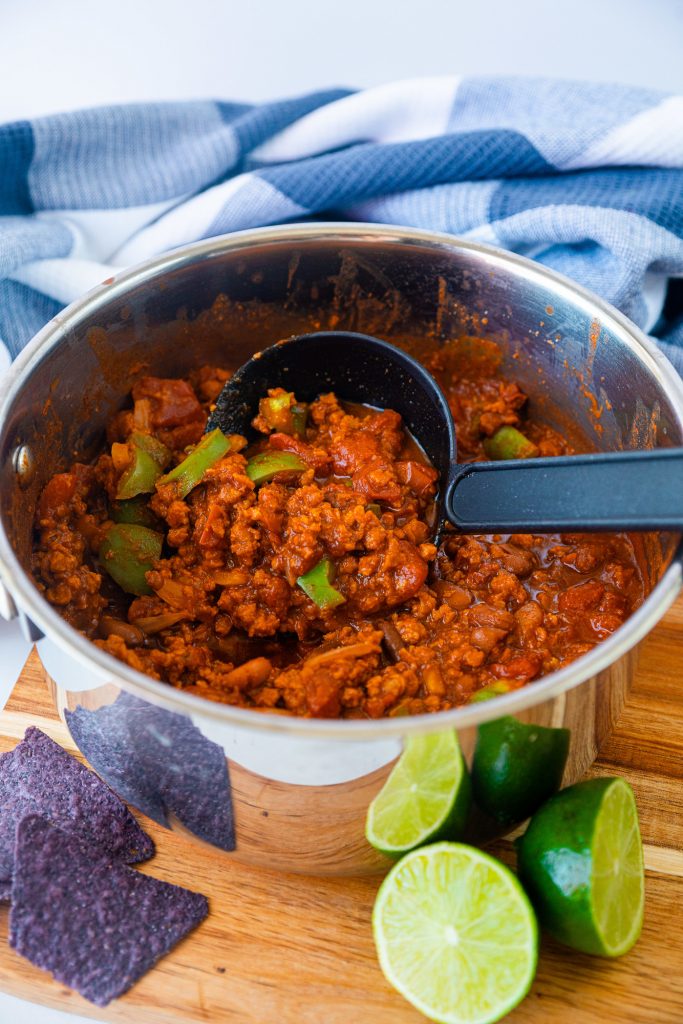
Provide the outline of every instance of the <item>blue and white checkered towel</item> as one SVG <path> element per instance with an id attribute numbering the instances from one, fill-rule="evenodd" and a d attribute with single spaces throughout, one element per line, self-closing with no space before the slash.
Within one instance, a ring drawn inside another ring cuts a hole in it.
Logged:
<path id="1" fill-rule="evenodd" d="M 638 88 L 525 78 L 459 78 L 451 76 L 400 82 L 358 92 L 338 89 L 260 106 L 212 101 L 141 104 L 88 110 L 0 126 L 0 338 L 11 358 L 59 308 L 123 267 L 186 242 L 242 228 L 303 220 L 320 213 L 331 219 L 367 220 L 436 229 L 509 248 L 564 272 L 615 304 L 647 331 L 654 332 L 683 373 L 683 293 L 683 284 L 666 291 L 670 278 L 683 277 L 683 97 Z"/>

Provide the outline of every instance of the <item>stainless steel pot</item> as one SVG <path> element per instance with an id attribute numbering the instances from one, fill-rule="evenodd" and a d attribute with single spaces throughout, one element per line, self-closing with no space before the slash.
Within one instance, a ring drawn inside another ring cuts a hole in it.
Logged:
<path id="1" fill-rule="evenodd" d="M 683 445 L 683 385 L 668 361 L 628 320 L 583 289 L 525 259 L 444 235 L 382 226 L 317 224 L 248 231 L 191 245 L 148 262 L 98 287 L 48 324 L 14 363 L 0 394 L 0 570 L 6 590 L 1 609 L 7 617 L 19 609 L 30 623 L 62 716 L 87 759 L 124 798 L 171 827 L 183 829 L 243 860 L 301 872 L 348 874 L 384 869 L 386 862 L 365 843 L 363 831 L 367 803 L 379 789 L 408 734 L 456 727 L 467 752 L 479 723 L 506 714 L 572 730 L 565 784 L 583 775 L 620 713 L 633 675 L 636 646 L 671 604 L 680 589 L 682 552 L 677 535 L 647 535 L 640 543 L 649 597 L 620 630 L 574 664 L 508 695 L 434 716 L 367 721 L 302 720 L 210 703 L 140 674 L 111 658 L 70 627 L 38 593 L 27 571 L 35 500 L 48 476 L 77 458 L 90 459 L 101 439 L 105 420 L 121 405 L 137 373 L 177 375 L 203 363 L 239 364 L 253 351 L 294 332 L 339 326 L 385 337 L 489 337 L 499 342 L 505 370 L 525 388 L 536 416 L 561 429 L 571 421 L 599 449 Z"/>

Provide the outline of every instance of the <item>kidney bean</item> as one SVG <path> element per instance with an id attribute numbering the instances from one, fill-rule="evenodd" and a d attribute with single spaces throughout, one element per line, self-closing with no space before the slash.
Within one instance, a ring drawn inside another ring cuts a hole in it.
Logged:
<path id="1" fill-rule="evenodd" d="M 512 614 L 504 609 L 496 608 L 482 603 L 470 609 L 468 615 L 469 622 L 481 627 L 493 627 L 506 633 L 512 629 L 515 620 Z"/>
<path id="2" fill-rule="evenodd" d="M 224 677 L 224 681 L 227 686 L 242 690 L 260 685 L 267 680 L 272 668 L 270 661 L 263 657 L 256 657 L 235 668 Z"/>
<path id="3" fill-rule="evenodd" d="M 490 627 L 481 626 L 474 629 L 470 635 L 470 641 L 475 647 L 488 653 L 502 640 L 504 639 L 508 632 L 507 630 Z"/>
<path id="4" fill-rule="evenodd" d="M 444 580 L 438 580 L 434 585 L 434 589 L 441 600 L 455 610 L 461 610 L 469 606 L 472 600 L 471 591 Z"/>
<path id="5" fill-rule="evenodd" d="M 446 694 L 446 689 L 444 681 L 438 666 L 434 665 L 430 665 L 423 670 L 423 680 L 426 691 L 433 696 L 442 696 Z"/>
<path id="6" fill-rule="evenodd" d="M 505 568 L 519 578 L 524 578 L 530 575 L 538 565 L 538 561 L 536 556 L 533 551 L 522 549 L 511 544 L 507 543 L 498 545 L 502 552 L 499 556 L 499 560 Z"/>
<path id="7" fill-rule="evenodd" d="M 103 638 L 108 638 L 110 636 L 117 636 L 124 640 L 127 646 L 132 647 L 139 646 L 144 643 L 144 634 L 138 627 L 123 620 L 110 616 L 106 615 L 101 617 L 99 625 L 99 631 Z"/>
<path id="8" fill-rule="evenodd" d="M 543 624 L 544 618 L 544 613 L 539 603 L 535 601 L 528 601 L 517 610 L 514 616 L 519 635 L 525 638 L 529 637 L 537 629 Z"/>

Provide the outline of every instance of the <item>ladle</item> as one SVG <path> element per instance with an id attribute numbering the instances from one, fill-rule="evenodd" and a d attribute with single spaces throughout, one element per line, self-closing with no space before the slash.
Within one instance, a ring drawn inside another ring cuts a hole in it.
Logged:
<path id="1" fill-rule="evenodd" d="M 572 456 L 458 464 L 454 422 L 444 394 L 431 374 L 414 357 L 384 341 L 355 332 L 333 331 L 307 334 L 284 340 L 255 355 L 237 371 L 220 392 L 207 428 L 254 437 L 251 422 L 269 388 L 281 387 L 295 393 L 298 400 L 308 402 L 327 392 L 334 392 L 339 399 L 397 411 L 438 472 L 441 483 L 437 503 L 439 535 L 445 519 L 463 533 L 539 533 L 682 529 L 683 525 L 683 448 L 602 452 Z"/>

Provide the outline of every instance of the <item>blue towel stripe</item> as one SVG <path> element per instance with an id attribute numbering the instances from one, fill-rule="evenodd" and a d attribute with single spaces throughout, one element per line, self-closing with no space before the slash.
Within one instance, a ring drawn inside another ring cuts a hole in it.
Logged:
<path id="1" fill-rule="evenodd" d="M 232 124 L 238 119 L 243 117 L 251 111 L 255 109 L 253 104 L 236 102 L 222 101 L 218 100 L 216 105 L 220 115 L 225 124 Z"/>
<path id="2" fill-rule="evenodd" d="M 333 89 L 313 93 L 304 98 L 279 101 L 253 108 L 242 116 L 231 122 L 237 137 L 242 155 L 245 158 L 259 145 L 309 113 L 350 94 L 349 90 Z"/>
<path id="3" fill-rule="evenodd" d="M 182 196 L 207 186 L 236 164 L 241 153 L 234 130 L 225 122 L 217 105 L 212 102 L 191 102 L 108 107 L 37 119 L 33 124 L 35 150 L 28 177 L 35 210 L 120 208 L 151 203 Z"/>
<path id="4" fill-rule="evenodd" d="M 11 280 L 0 281 L 0 341 L 5 344 L 12 359 L 16 357 L 29 340 L 51 319 L 59 313 L 62 304 L 35 289 Z"/>
<path id="5" fill-rule="evenodd" d="M 32 125 L 27 121 L 20 121 L 0 128 L 0 215 L 17 214 L 30 214 L 34 209 L 28 185 L 28 172 L 33 157 L 34 143 Z"/>
<path id="6" fill-rule="evenodd" d="M 490 221 L 489 213 L 491 198 L 499 186 L 499 181 L 471 182 L 467 181 L 438 185 L 389 194 L 352 204 L 346 212 L 354 219 L 401 224 L 411 227 L 429 226 L 432 230 L 462 234 Z"/>
<path id="7" fill-rule="evenodd" d="M 521 178 L 501 183 L 491 198 L 489 213 L 491 221 L 500 220 L 526 210 L 548 207 L 577 206 L 619 210 L 637 213 L 683 238 L 683 219 L 681 205 L 683 193 L 683 170 L 646 168 L 636 170 L 605 168 L 549 176 L 540 180 L 536 178 Z"/>
<path id="8" fill-rule="evenodd" d="M 25 263 L 37 259 L 63 257 L 71 252 L 73 245 L 73 237 L 67 226 L 55 221 L 46 221 L 17 216 L 0 217 L 0 278 L 8 275 Z"/>
<path id="9" fill-rule="evenodd" d="M 412 142 L 383 145 L 369 143 L 350 147 L 343 151 L 257 172 L 292 200 L 311 212 L 343 207 L 373 196 L 460 180 L 475 181 L 504 175 L 541 174 L 551 169 L 538 152 L 523 136 L 515 132 L 475 132 L 458 135 L 449 135 Z"/>

